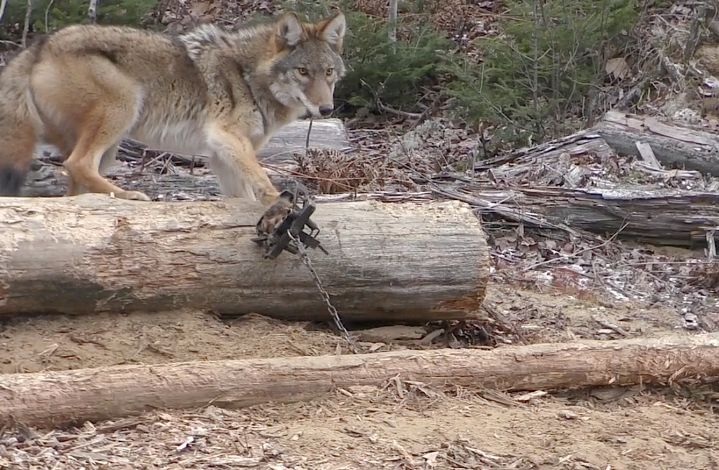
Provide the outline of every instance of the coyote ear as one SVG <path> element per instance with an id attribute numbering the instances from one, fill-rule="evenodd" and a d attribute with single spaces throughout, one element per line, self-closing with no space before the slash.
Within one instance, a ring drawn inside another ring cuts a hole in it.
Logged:
<path id="1" fill-rule="evenodd" d="M 296 46 L 301 42 L 303 34 L 303 29 L 299 20 L 295 14 L 290 13 L 283 16 L 278 25 L 278 33 L 282 43 L 284 45 L 291 48 Z"/>
<path id="2" fill-rule="evenodd" d="M 345 16 L 339 11 L 335 16 L 327 20 L 321 30 L 321 38 L 325 41 L 338 52 L 340 52 L 342 48 L 343 40 L 346 30 L 346 23 Z"/>

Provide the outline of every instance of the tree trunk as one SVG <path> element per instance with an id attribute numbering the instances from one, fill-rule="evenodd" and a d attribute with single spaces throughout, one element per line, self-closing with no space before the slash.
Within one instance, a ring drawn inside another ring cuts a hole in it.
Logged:
<path id="1" fill-rule="evenodd" d="M 98 0 L 90 0 L 88 10 L 88 17 L 90 21 L 90 22 L 94 24 L 97 23 L 97 8 Z"/>
<path id="2" fill-rule="evenodd" d="M 271 401 L 282 402 L 299 401 L 318 397 L 336 388 L 346 388 L 359 385 L 380 386 L 395 376 L 404 381 L 417 381 L 436 387 L 456 386 L 478 388 L 498 388 L 509 391 L 557 389 L 610 385 L 697 383 L 719 380 L 719 333 L 692 336 L 674 336 L 661 339 L 638 339 L 504 347 L 493 350 L 462 350 L 404 351 L 372 354 L 216 361 L 124 366 L 57 372 L 0 375 L 0 426 L 12 424 L 14 419 L 29 426 L 62 426 L 139 414 L 148 409 L 159 408 L 183 409 L 204 406 L 209 403 L 224 407 L 242 407 Z"/>
<path id="3" fill-rule="evenodd" d="M 300 257 L 286 252 L 274 260 L 263 259 L 261 248 L 250 242 L 263 209 L 259 203 L 236 199 L 217 202 L 167 203 L 123 201 L 96 193 L 69 198 L 0 198 L 0 315 L 52 312 L 87 314 L 94 312 L 166 311 L 182 307 L 214 310 L 222 314 L 244 314 L 253 312 L 284 319 L 328 320 L 327 308 Z M 391 204 L 370 201 L 364 202 L 319 204 L 312 218 L 322 230 L 318 237 L 330 254 L 309 250 L 312 262 L 344 321 L 365 321 L 418 322 L 471 317 L 483 300 L 489 267 L 486 241 L 478 219 L 465 205 L 455 203 Z"/>

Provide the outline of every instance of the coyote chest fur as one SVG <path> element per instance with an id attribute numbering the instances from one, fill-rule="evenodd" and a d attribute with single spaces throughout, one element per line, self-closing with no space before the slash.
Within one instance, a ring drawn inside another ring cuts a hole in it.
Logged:
<path id="1" fill-rule="evenodd" d="M 41 142 L 55 146 L 63 156 L 70 180 L 68 196 L 87 192 L 110 193 L 125 199 L 150 200 L 144 193 L 120 189 L 99 174 L 114 160 L 120 140 L 127 135 L 161 150 L 207 155 L 225 196 L 258 199 L 268 206 L 276 202 L 279 194 L 256 159 L 256 152 L 276 130 L 303 115 L 326 116 L 332 113 L 334 87 L 345 71 L 340 52 L 346 28 L 344 16 L 339 13 L 317 23 L 302 23 L 291 13 L 270 24 L 227 31 L 208 25 L 176 37 L 126 27 L 87 25 L 69 26 L 35 43 L 8 64 L 0 77 L 0 195 L 19 195 L 24 177 L 29 168 L 36 145 Z"/>

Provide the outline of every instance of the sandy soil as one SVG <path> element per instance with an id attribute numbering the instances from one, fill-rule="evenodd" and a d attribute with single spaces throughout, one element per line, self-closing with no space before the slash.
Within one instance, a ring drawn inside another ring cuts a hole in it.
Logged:
<path id="1" fill-rule="evenodd" d="M 155 412 L 117 422 L 89 424 L 80 429 L 26 431 L 0 430 L 0 468 L 163 468 L 380 469 L 411 468 L 446 469 L 474 468 L 559 469 L 719 469 L 719 418 L 708 403 L 682 398 L 665 389 L 601 389 L 549 394 L 524 403 L 498 392 L 459 389 L 433 390 L 408 387 L 404 394 L 389 384 L 384 388 L 363 387 L 338 391 L 318 401 L 280 406 L 265 405 L 239 410 L 225 410 L 210 406 L 199 410 Z M 97 315 L 90 317 L 47 316 L 5 321 L 0 328 L 0 373 L 19 373 L 125 364 L 239 358 L 335 354 L 342 341 L 330 332 L 299 323 L 286 323 L 255 315 L 225 323 L 203 312 L 184 311 L 149 315 Z M 608 303 L 599 296 L 576 297 L 494 285 L 485 301 L 518 325 L 525 342 L 567 341 L 576 338 L 614 338 L 594 321 L 597 317 L 619 325 L 631 334 L 648 336 L 670 332 L 679 326 L 678 316 L 668 308 L 643 308 L 627 303 Z M 365 352 L 420 347 L 421 330 L 398 327 L 360 332 L 360 345 Z"/>

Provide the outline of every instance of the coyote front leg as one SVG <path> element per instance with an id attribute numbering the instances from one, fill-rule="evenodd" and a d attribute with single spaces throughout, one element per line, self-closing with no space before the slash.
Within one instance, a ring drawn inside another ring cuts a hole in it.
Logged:
<path id="1" fill-rule="evenodd" d="M 227 197 L 237 197 L 260 201 L 264 206 L 272 206 L 278 199 L 279 193 L 270 180 L 266 172 L 258 162 L 254 147 L 248 138 L 226 130 L 216 128 L 209 131 L 209 142 L 213 152 L 210 164 L 213 172 L 218 178 L 223 195 Z"/>

